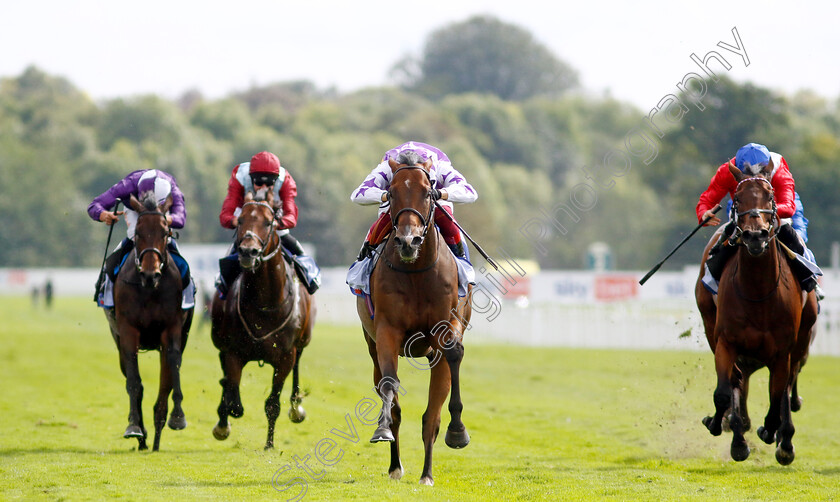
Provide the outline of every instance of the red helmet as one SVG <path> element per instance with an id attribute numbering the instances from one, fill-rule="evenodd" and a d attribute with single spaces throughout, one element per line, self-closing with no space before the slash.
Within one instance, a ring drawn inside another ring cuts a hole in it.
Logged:
<path id="1" fill-rule="evenodd" d="M 280 162 L 277 156 L 270 152 L 264 151 L 254 155 L 251 159 L 250 164 L 249 173 L 255 174 L 256 173 L 263 173 L 279 175 L 280 169 Z"/>

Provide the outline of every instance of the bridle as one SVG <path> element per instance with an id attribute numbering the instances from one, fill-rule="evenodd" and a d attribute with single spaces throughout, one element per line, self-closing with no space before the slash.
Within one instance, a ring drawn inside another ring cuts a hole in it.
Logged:
<path id="1" fill-rule="evenodd" d="M 733 198 L 733 202 L 731 210 L 731 217 L 735 223 L 735 231 L 731 237 L 732 241 L 740 243 L 740 239 L 744 230 L 740 227 L 739 220 L 740 217 L 746 215 L 757 218 L 764 214 L 771 214 L 770 225 L 771 230 L 775 229 L 778 219 L 776 202 L 772 185 L 765 177 L 751 177 L 741 180 L 737 185 L 735 191 L 736 197 Z M 760 181 L 768 184 L 772 203 L 772 209 L 762 209 L 754 208 L 744 211 L 738 211 L 738 207 L 739 201 L 737 197 L 737 193 L 743 183 L 750 181 Z M 777 235 L 774 231 L 769 240 L 773 240 Z"/>
<path id="2" fill-rule="evenodd" d="M 270 260 L 276 255 L 280 248 L 279 242 L 269 254 L 265 254 L 266 249 L 271 243 L 276 235 L 275 231 L 278 224 L 274 210 L 268 203 L 261 201 L 250 201 L 243 204 L 242 209 L 249 205 L 258 205 L 266 208 L 273 214 L 267 240 L 265 240 L 251 230 L 246 230 L 243 236 L 239 239 L 239 243 L 246 239 L 251 238 L 258 242 L 261 245 L 259 254 L 255 259 L 255 263 L 254 268 L 258 267 L 261 262 Z"/>
<path id="3" fill-rule="evenodd" d="M 143 249 L 135 253 L 135 265 L 138 272 L 142 271 L 141 266 L 141 262 L 144 255 L 150 252 L 158 255 L 160 262 L 158 269 L 159 273 L 163 271 L 167 265 L 169 256 L 165 249 L 166 244 L 164 239 L 164 252 L 154 246 Z M 143 211 L 138 214 L 138 221 L 137 225 L 139 225 L 139 219 L 144 216 L 161 216 L 166 224 L 166 237 L 171 236 L 171 230 L 166 220 L 166 216 L 163 212 L 156 210 L 152 211 Z"/>
<path id="4" fill-rule="evenodd" d="M 399 210 L 396 214 L 392 216 L 392 231 L 395 233 L 397 229 L 397 221 L 402 213 L 407 212 L 415 214 L 419 217 L 424 228 L 421 238 L 424 240 L 431 226 L 431 222 L 433 221 L 434 202 L 432 193 L 430 192 L 427 198 L 430 198 L 429 211 L 426 217 L 416 209 L 411 207 L 407 207 Z M 426 176 L 431 186 L 431 177 L 428 171 L 421 166 L 413 165 L 411 166 L 404 166 L 397 169 L 393 174 L 395 177 L 398 172 L 405 170 L 414 169 L 421 170 Z M 391 197 L 391 192 L 389 187 L 389 200 Z"/>
<path id="5" fill-rule="evenodd" d="M 433 194 L 431 191 L 427 197 L 429 200 L 429 212 L 425 217 L 417 209 L 410 207 L 400 209 L 396 214 L 392 216 L 392 224 L 391 237 L 397 234 L 397 222 L 401 214 L 405 212 L 416 214 L 419 218 L 424 229 L 420 237 L 421 239 L 420 246 L 424 242 L 433 222 L 434 202 Z M 386 257 L 384 260 L 388 267 L 397 272 L 410 273 L 417 273 L 424 272 L 432 268 L 436 265 L 440 255 L 436 253 L 435 259 L 431 265 L 418 269 L 410 269 L 396 268 Z M 393 173 L 393 177 L 402 170 L 417 169 L 421 170 L 426 175 L 431 187 L 431 176 L 429 172 L 421 166 L 415 165 L 405 166 L 396 169 Z M 389 201 L 391 198 L 391 191 L 389 187 L 388 195 Z"/>

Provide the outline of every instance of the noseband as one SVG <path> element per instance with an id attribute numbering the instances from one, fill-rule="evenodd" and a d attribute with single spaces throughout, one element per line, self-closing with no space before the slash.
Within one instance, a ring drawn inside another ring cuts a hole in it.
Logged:
<path id="1" fill-rule="evenodd" d="M 421 224 L 424 228 L 421 239 L 424 240 L 431 226 L 431 225 L 434 206 L 432 198 L 434 196 L 430 193 L 428 197 L 430 200 L 429 211 L 425 218 L 416 208 L 407 207 L 399 210 L 392 218 L 392 229 L 395 235 L 396 234 L 397 228 L 397 221 L 402 213 L 407 212 L 415 214 L 420 218 Z M 393 174 L 394 176 L 402 170 L 415 169 L 421 170 L 426 176 L 431 186 L 431 176 L 423 167 L 415 165 L 410 166 L 404 166 L 397 169 Z M 389 190 L 389 198 L 391 198 L 390 188 Z"/>
<path id="2" fill-rule="evenodd" d="M 135 254 L 135 264 L 138 272 L 141 272 L 141 262 L 143 257 L 146 253 L 151 252 L 158 255 L 160 262 L 158 269 L 160 271 L 164 270 L 164 269 L 168 263 L 168 253 L 155 247 L 148 247 Z M 154 215 L 162 217 L 166 223 L 166 215 L 159 211 L 145 211 L 138 213 L 138 224 L 140 218 L 144 216 Z M 167 230 L 166 235 L 170 236 L 170 230 L 167 223 Z M 166 244 L 164 241 L 164 247 Z"/>
<path id="3" fill-rule="evenodd" d="M 275 231 L 277 226 L 277 222 L 274 210 L 268 203 L 260 201 L 258 202 L 247 202 L 243 204 L 242 209 L 249 205 L 256 205 L 268 208 L 272 215 L 271 225 L 269 231 L 269 236 L 267 240 L 262 239 L 261 237 L 251 230 L 247 230 L 239 241 L 240 243 L 247 238 L 252 238 L 258 242 L 261 247 L 258 255 L 255 259 L 255 267 L 259 265 L 261 262 L 269 260 L 276 255 L 280 248 L 279 244 L 267 255 L 264 254 L 267 247 L 271 242 L 271 236 L 276 235 Z"/>

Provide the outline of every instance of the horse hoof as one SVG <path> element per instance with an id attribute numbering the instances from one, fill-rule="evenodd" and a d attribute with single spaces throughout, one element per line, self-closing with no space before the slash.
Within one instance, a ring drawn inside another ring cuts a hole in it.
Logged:
<path id="1" fill-rule="evenodd" d="M 142 428 L 136 425 L 129 425 L 126 429 L 124 434 L 124 438 L 145 438 L 146 435 Z"/>
<path id="2" fill-rule="evenodd" d="M 221 441 L 226 439 L 230 436 L 231 429 L 230 423 L 224 429 L 217 424 L 212 431 L 214 438 Z"/>
<path id="3" fill-rule="evenodd" d="M 743 444 L 732 444 L 730 452 L 732 459 L 738 462 L 744 461 L 748 458 L 750 454 L 750 450 L 748 445 L 744 442 Z"/>
<path id="4" fill-rule="evenodd" d="M 422 477 L 419 482 L 419 484 L 429 486 L 433 486 L 434 482 L 432 478 L 427 476 L 426 477 Z"/>
<path id="5" fill-rule="evenodd" d="M 273 450 L 274 448 L 273 442 L 267 442 L 264 447 L 264 451 L 266 451 Z"/>
<path id="6" fill-rule="evenodd" d="M 244 407 L 240 404 L 241 405 L 236 405 L 231 407 L 229 413 L 228 413 L 230 417 L 237 418 L 241 418 L 244 414 Z"/>
<path id="7" fill-rule="evenodd" d="M 302 406 L 298 405 L 299 406 L 292 406 L 289 411 L 289 417 L 292 423 L 300 423 L 304 421 L 306 417 L 306 411 Z"/>
<path id="8" fill-rule="evenodd" d="M 399 480 L 403 477 L 403 472 L 402 468 L 398 468 L 391 471 L 390 470 L 389 475 L 390 479 L 395 480 Z"/>
<path id="9" fill-rule="evenodd" d="M 799 397 L 795 399 L 791 399 L 791 411 L 796 412 L 798 412 L 801 408 L 802 403 L 802 399 L 803 398 Z"/>
<path id="10" fill-rule="evenodd" d="M 722 431 L 720 425 L 716 428 L 713 427 L 713 417 L 708 416 L 702 419 L 703 424 L 709 431 L 713 436 L 719 436 Z"/>
<path id="11" fill-rule="evenodd" d="M 168 427 L 173 430 L 182 430 L 186 428 L 187 422 L 184 415 L 176 416 L 172 414 L 168 422 Z"/>
<path id="12" fill-rule="evenodd" d="M 394 442 L 395 439 L 390 429 L 386 427 L 378 427 L 374 433 L 370 441 L 371 443 L 382 442 Z"/>
<path id="13" fill-rule="evenodd" d="M 448 429 L 445 436 L 445 442 L 447 446 L 454 449 L 458 449 L 466 447 L 469 444 L 470 438 L 465 428 L 463 431 L 453 431 Z"/>
<path id="14" fill-rule="evenodd" d="M 789 465 L 794 461 L 795 455 L 794 449 L 792 445 L 790 451 L 784 451 L 781 447 L 777 447 L 775 454 L 777 462 L 781 465 L 785 466 Z"/>
<path id="15" fill-rule="evenodd" d="M 771 444 L 774 442 L 774 438 L 775 434 L 769 432 L 764 426 L 760 426 L 757 431 L 758 437 L 767 444 Z"/>

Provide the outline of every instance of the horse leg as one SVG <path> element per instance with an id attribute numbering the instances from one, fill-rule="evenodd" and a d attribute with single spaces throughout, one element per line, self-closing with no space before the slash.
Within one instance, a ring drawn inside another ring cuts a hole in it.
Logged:
<path id="1" fill-rule="evenodd" d="M 454 340 L 450 347 L 445 348 L 444 352 L 449 369 L 451 378 L 451 394 L 448 407 L 451 418 L 445 437 L 445 443 L 451 448 L 459 449 L 468 445 L 470 440 L 466 428 L 461 419 L 461 415 L 463 408 L 460 392 L 460 365 L 463 359 L 464 351 L 464 347 L 460 341 Z"/>
<path id="2" fill-rule="evenodd" d="M 128 419 L 129 424 L 124 433 L 124 438 L 138 438 L 138 450 L 147 450 L 145 439 L 146 433 L 142 419 L 142 410 L 141 406 L 143 394 L 143 387 L 139 372 L 136 340 L 140 338 L 138 333 L 136 337 L 120 337 L 121 367 L 126 377 L 126 390 L 129 397 L 130 407 Z"/>
<path id="3" fill-rule="evenodd" d="M 781 423 L 776 435 L 777 437 L 777 446 L 775 454 L 778 463 L 782 465 L 789 465 L 794 461 L 795 455 L 794 447 L 792 443 L 792 438 L 795 432 L 795 429 L 792 420 L 791 400 L 788 386 L 782 396 L 781 410 Z"/>
<path id="4" fill-rule="evenodd" d="M 158 397 L 154 407 L 154 424 L 155 434 L 152 451 L 158 451 L 159 449 L 161 435 L 166 419 L 168 408 L 168 398 L 172 388 L 172 369 L 167 363 L 167 357 L 168 347 L 164 347 L 160 352 L 160 377 Z"/>
<path id="5" fill-rule="evenodd" d="M 751 452 L 744 436 L 745 427 L 743 422 L 741 405 L 745 400 L 743 395 L 742 388 L 744 381 L 740 372 L 735 372 L 733 383 L 731 407 L 731 413 L 729 419 L 729 424 L 732 434 L 732 438 L 730 452 L 731 457 L 736 461 L 745 461 L 749 456 Z"/>
<path id="6" fill-rule="evenodd" d="M 173 409 L 167 424 L 170 429 L 175 430 L 183 430 L 187 425 L 184 412 L 182 406 L 183 395 L 180 380 L 180 369 L 182 361 L 182 356 L 184 348 L 184 341 L 180 338 L 177 343 L 171 344 L 167 351 L 166 361 L 171 373 L 172 381 L 172 391 Z"/>
<path id="7" fill-rule="evenodd" d="M 740 412 L 743 424 L 743 430 L 747 431 L 751 429 L 751 420 L 748 413 L 747 405 L 749 389 L 750 378 L 752 374 L 763 366 L 762 364 L 745 360 L 739 361 L 737 366 L 740 370 L 742 375 L 741 380 L 740 407 Z"/>
<path id="8" fill-rule="evenodd" d="M 218 411 L 219 421 L 213 429 L 213 436 L 218 440 L 224 440 L 229 436 L 231 428 L 227 418 L 230 416 L 237 418 L 241 417 L 244 413 L 239 395 L 238 389 L 240 382 L 242 369 L 244 365 L 238 357 L 228 352 L 220 352 L 219 355 L 224 377 L 219 381 L 223 389 Z"/>
<path id="9" fill-rule="evenodd" d="M 271 390 L 265 402 L 265 411 L 268 422 L 267 438 L 264 449 L 268 450 L 273 448 L 275 427 L 276 421 L 280 413 L 280 395 L 284 382 L 292 368 L 294 359 L 296 354 L 292 351 L 282 356 L 280 360 L 272 363 L 274 370 Z"/>
<path id="10" fill-rule="evenodd" d="M 731 379 L 735 361 L 734 349 L 719 336 L 717 338 L 716 350 L 714 352 L 717 377 L 717 386 L 713 395 L 715 407 L 715 413 L 713 417 L 709 416 L 705 417 L 702 422 L 707 428 L 713 436 L 719 436 L 722 431 L 722 420 L 725 413 L 732 405 L 732 400 L 733 396 Z"/>
<path id="11" fill-rule="evenodd" d="M 390 463 L 388 469 L 389 475 L 391 479 L 398 480 L 402 477 L 404 470 L 400 460 L 399 437 L 399 426 L 401 422 L 401 411 L 397 401 L 397 407 L 392 407 L 390 416 L 392 424 L 396 424 L 396 427 L 384 428 L 378 428 L 370 442 L 390 441 Z M 382 373 L 380 368 L 376 344 L 372 340 L 365 332 L 365 339 L 368 345 L 370 357 L 372 358 L 374 369 L 373 379 L 376 392 L 381 394 L 380 387 L 383 382 Z M 383 408 L 383 413 L 380 417 L 380 422 L 385 413 Z"/>
<path id="12" fill-rule="evenodd" d="M 781 423 L 782 393 L 786 393 L 789 400 L 789 386 L 788 378 L 789 374 L 788 365 L 788 357 L 780 357 L 771 365 L 767 365 L 770 371 L 769 386 L 769 395 L 770 401 L 768 411 L 765 417 L 764 425 L 759 427 L 757 431 L 758 436 L 767 444 L 772 444 L 776 437 L 776 433 Z"/>
<path id="13" fill-rule="evenodd" d="M 306 417 L 306 412 L 302 405 L 302 401 L 303 397 L 300 392 L 299 383 L 299 364 L 303 349 L 300 347 L 297 351 L 297 358 L 296 356 L 292 372 L 293 376 L 292 389 L 290 400 L 289 419 L 294 423 L 300 423 L 304 421 Z"/>
<path id="14" fill-rule="evenodd" d="M 424 463 L 420 483 L 426 485 L 433 485 L 432 465 L 433 447 L 439 432 L 442 406 L 449 394 L 451 383 L 451 375 L 449 365 L 435 364 L 431 369 L 428 402 L 427 408 L 422 417 L 422 437 L 424 445 Z M 430 355 L 430 364 L 432 359 Z"/>

